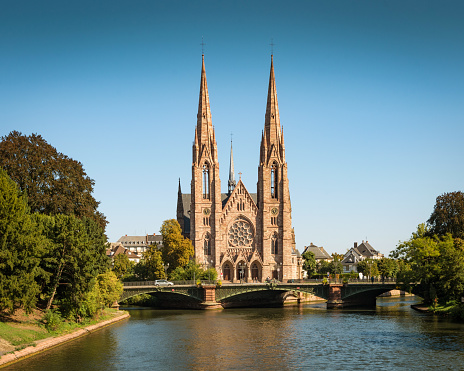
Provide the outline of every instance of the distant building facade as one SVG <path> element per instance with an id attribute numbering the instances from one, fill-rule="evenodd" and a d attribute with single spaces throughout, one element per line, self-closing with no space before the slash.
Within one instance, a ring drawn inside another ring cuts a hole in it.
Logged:
<path id="1" fill-rule="evenodd" d="M 150 234 L 142 236 L 130 236 L 126 235 L 121 237 L 117 242 L 121 244 L 125 248 L 132 252 L 141 256 L 143 255 L 150 245 L 156 245 L 161 248 L 162 244 L 162 235 Z"/>
<path id="2" fill-rule="evenodd" d="M 344 273 L 351 272 L 357 272 L 357 264 L 361 261 L 368 259 L 380 259 L 385 256 L 380 253 L 371 246 L 368 241 L 363 241 L 359 246 L 357 242 L 354 242 L 354 246 L 345 254 L 342 261 L 343 269 Z"/>
<path id="3" fill-rule="evenodd" d="M 228 193 L 221 193 L 218 154 L 214 128 L 212 124 L 204 61 L 203 55 L 198 111 L 192 153 L 192 170 L 191 193 L 183 194 L 179 180 L 177 211 L 177 219 L 184 235 L 192 240 L 196 262 L 208 267 L 212 266 L 217 270 L 219 278 L 226 281 L 251 280 L 261 281 L 268 277 L 284 280 L 299 278 L 301 274 L 301 260 L 297 253 L 291 217 L 291 208 L 283 132 L 280 123 L 273 63 L 272 57 L 264 127 L 261 140 L 258 171 L 257 193 L 250 193 L 241 180 L 235 181 L 232 150 L 231 146 Z"/>
<path id="4" fill-rule="evenodd" d="M 140 259 L 141 261 L 141 256 L 125 248 L 120 242 L 115 242 L 117 243 L 110 243 L 110 247 L 106 250 L 106 254 L 112 261 L 113 262 L 115 257 L 118 255 L 122 254 L 127 256 L 129 260 L 135 263 L 139 263 Z"/>

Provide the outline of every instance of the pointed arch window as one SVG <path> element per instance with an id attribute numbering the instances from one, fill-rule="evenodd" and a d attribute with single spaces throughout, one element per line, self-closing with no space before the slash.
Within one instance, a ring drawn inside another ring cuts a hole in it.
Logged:
<path id="1" fill-rule="evenodd" d="M 204 245 L 204 255 L 206 256 L 210 256 L 211 254 L 211 237 L 209 233 L 205 236 Z"/>
<path id="2" fill-rule="evenodd" d="M 205 162 L 204 166 L 203 164 L 203 199 L 210 199 L 210 169 L 208 163 Z"/>
<path id="3" fill-rule="evenodd" d="M 276 161 L 275 163 L 274 161 L 271 167 L 271 198 L 273 198 L 277 199 L 278 197 L 278 169 Z"/>
<path id="4" fill-rule="evenodd" d="M 275 254 L 274 255 L 278 254 L 278 240 L 276 232 L 272 237 L 271 240 L 271 254 Z"/>

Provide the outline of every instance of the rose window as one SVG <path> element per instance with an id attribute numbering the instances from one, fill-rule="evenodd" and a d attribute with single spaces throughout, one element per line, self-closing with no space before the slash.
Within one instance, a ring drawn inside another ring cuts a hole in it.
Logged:
<path id="1" fill-rule="evenodd" d="M 233 246 L 251 246 L 253 239 L 253 233 L 252 226 L 247 221 L 243 220 L 238 220 L 230 227 L 228 235 L 229 240 L 229 244 Z"/>

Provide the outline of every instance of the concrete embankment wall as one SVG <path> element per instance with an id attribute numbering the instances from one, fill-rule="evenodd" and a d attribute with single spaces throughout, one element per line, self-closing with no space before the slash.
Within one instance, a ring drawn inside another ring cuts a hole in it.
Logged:
<path id="1" fill-rule="evenodd" d="M 114 318 L 113 318 L 75 331 L 69 334 L 37 341 L 35 346 L 30 346 L 12 353 L 3 355 L 0 359 L 0 368 L 35 354 L 52 348 L 65 343 L 111 324 L 121 321 L 130 317 L 129 313 L 122 313 Z"/>

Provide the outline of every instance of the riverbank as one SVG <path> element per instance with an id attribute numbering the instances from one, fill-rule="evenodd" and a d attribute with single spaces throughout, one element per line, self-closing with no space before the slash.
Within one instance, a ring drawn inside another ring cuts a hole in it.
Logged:
<path id="1" fill-rule="evenodd" d="M 113 317 L 108 319 L 104 319 L 97 323 L 91 325 L 87 325 L 77 329 L 76 331 L 62 335 L 49 337 L 31 342 L 33 344 L 22 349 L 10 353 L 4 354 L 0 357 L 0 368 L 11 364 L 35 354 L 39 353 L 65 343 L 112 324 L 126 319 L 131 316 L 125 311 L 115 311 L 111 313 Z M 2 348 L 8 349 L 8 342 L 3 339 L 0 339 Z M 15 349 L 14 345 L 12 349 Z"/>

